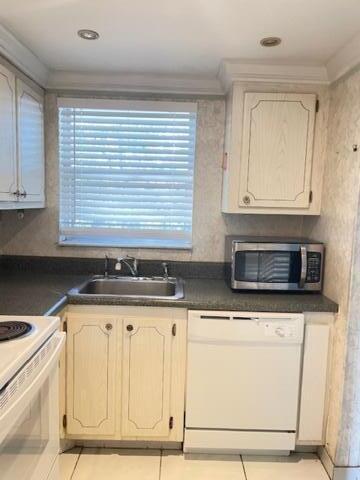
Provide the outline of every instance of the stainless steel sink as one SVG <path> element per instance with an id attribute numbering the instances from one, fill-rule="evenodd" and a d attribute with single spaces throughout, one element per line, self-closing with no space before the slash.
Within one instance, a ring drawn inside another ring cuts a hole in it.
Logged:
<path id="1" fill-rule="evenodd" d="M 145 298 L 160 299 L 180 299 L 184 297 L 184 285 L 182 280 L 177 278 L 171 277 L 166 278 L 160 277 L 112 277 L 96 276 L 80 286 L 69 291 L 69 295 L 73 295 L 107 297 Z"/>

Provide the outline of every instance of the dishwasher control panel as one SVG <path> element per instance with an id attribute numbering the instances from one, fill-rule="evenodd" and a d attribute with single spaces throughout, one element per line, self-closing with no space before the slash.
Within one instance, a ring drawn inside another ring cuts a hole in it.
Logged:
<path id="1" fill-rule="evenodd" d="M 284 338 L 292 338 L 296 337 L 298 333 L 297 330 L 296 325 L 292 324 L 288 324 L 283 322 L 263 322 L 263 326 L 266 336 Z"/>
<path id="2" fill-rule="evenodd" d="M 234 344 L 241 344 L 245 342 L 264 342 L 268 344 L 300 344 L 303 342 L 304 328 L 304 314 L 261 312 L 189 311 L 188 326 L 188 342 L 208 342 L 215 345 L 222 342 Z"/>

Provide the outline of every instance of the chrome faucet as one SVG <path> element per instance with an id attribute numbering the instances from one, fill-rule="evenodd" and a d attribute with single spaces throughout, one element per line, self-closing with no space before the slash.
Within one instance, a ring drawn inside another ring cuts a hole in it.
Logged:
<path id="1" fill-rule="evenodd" d="M 109 274 L 109 257 L 106 253 L 105 255 L 104 270 L 104 277 L 107 278 Z"/>
<path id="2" fill-rule="evenodd" d="M 120 271 L 121 269 L 121 264 L 123 263 L 127 266 L 130 271 L 132 276 L 137 277 L 138 275 L 138 261 L 136 258 L 126 255 L 127 256 L 117 258 L 117 262 L 115 266 L 115 270 Z"/>
<path id="3" fill-rule="evenodd" d="M 167 262 L 163 262 L 162 264 L 163 270 L 163 277 L 166 279 L 170 278 L 169 277 L 169 267 Z"/>

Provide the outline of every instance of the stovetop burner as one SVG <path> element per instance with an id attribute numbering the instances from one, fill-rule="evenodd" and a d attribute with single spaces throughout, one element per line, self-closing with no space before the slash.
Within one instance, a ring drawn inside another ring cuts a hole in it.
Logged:
<path id="1" fill-rule="evenodd" d="M 5 341 L 12 340 L 23 336 L 27 334 L 32 329 L 32 325 L 26 322 L 18 321 L 2 321 L 0 324 L 0 342 Z"/>

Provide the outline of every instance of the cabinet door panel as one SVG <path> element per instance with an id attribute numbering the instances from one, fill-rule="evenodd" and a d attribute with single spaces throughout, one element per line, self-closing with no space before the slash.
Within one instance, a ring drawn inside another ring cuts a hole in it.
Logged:
<path id="1" fill-rule="evenodd" d="M 112 435 L 115 431 L 115 379 L 117 358 L 116 357 L 116 319 L 112 317 L 99 317 L 83 314 L 68 314 L 67 355 L 67 434 Z"/>
<path id="2" fill-rule="evenodd" d="M 135 436 L 143 436 L 150 437 L 165 436 L 169 435 L 170 399 L 171 355 L 172 332 L 171 332 L 172 322 L 164 320 L 143 319 L 134 319 L 124 320 L 123 379 L 122 430 L 122 435 L 126 437 Z M 132 326 L 134 330 L 128 331 Z"/>
<path id="3" fill-rule="evenodd" d="M 316 95 L 312 94 L 282 94 L 260 93 L 246 93 L 244 107 L 243 141 L 241 163 L 239 199 L 239 206 L 251 207 L 308 208 L 310 201 L 310 193 L 313 139 Z"/>
<path id="4" fill-rule="evenodd" d="M 329 346 L 330 327 L 326 324 L 307 324 L 305 329 L 301 394 L 298 433 L 298 441 L 311 444 L 323 445 L 325 440 L 324 436 L 325 410 Z"/>
<path id="5" fill-rule="evenodd" d="M 15 81 L 15 76 L 0 64 L 0 201 L 16 201 L 17 199 L 14 193 L 17 189 L 16 156 L 16 104 Z"/>
<path id="6" fill-rule="evenodd" d="M 18 129 L 18 153 L 19 175 L 19 189 L 21 193 L 26 193 L 26 195 L 20 198 L 21 203 L 25 202 L 44 201 L 44 129 L 43 106 L 43 98 L 21 81 L 17 79 L 17 107 Z"/>

